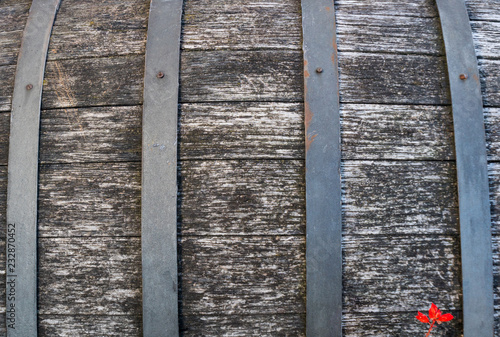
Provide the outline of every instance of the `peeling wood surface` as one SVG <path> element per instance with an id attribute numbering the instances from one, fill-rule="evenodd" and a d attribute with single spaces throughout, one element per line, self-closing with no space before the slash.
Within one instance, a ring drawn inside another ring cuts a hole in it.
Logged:
<path id="1" fill-rule="evenodd" d="M 72 336 L 84 336 L 93 337 L 97 336 L 118 337 L 133 337 L 142 336 L 141 322 L 142 318 L 139 314 L 132 316 L 125 316 L 121 315 L 117 316 L 81 315 L 76 314 L 71 316 L 59 315 L 39 315 L 39 336 L 63 337 Z"/>

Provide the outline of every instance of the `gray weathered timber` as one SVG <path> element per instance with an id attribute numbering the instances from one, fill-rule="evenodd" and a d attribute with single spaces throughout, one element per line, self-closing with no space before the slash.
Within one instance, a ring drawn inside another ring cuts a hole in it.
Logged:
<path id="1" fill-rule="evenodd" d="M 385 16 L 390 14 L 394 15 L 410 17 L 438 17 L 435 7 L 435 0 L 339 0 L 335 2 L 337 15 L 371 15 L 372 17 Z"/>
<path id="2" fill-rule="evenodd" d="M 305 150 L 306 154 L 306 244 L 307 286 L 306 333 L 310 336 L 342 336 L 342 214 L 340 165 L 341 159 L 339 91 L 339 80 L 334 3 L 330 0 L 316 1 L 302 0 L 302 13 L 304 68 Z"/>
<path id="3" fill-rule="evenodd" d="M 244 159 L 250 158 L 287 159 L 303 158 L 304 150 L 303 103 L 253 102 L 236 102 L 234 103 L 207 103 L 181 104 L 180 109 L 180 149 L 179 155 L 182 160 L 193 159 Z"/>
<path id="4" fill-rule="evenodd" d="M 73 0 L 67 0 L 62 3 L 53 29 L 49 51 L 48 60 L 71 59 L 86 57 L 108 57 L 132 54 L 145 54 L 146 32 L 149 4 L 148 0 L 127 0 L 121 1 L 111 0 L 99 1 L 99 6 L 92 0 L 77 1 Z"/>
<path id="5" fill-rule="evenodd" d="M 141 233 L 142 265 L 143 330 L 145 336 L 179 336 L 177 245 L 177 141 L 179 82 L 179 70 L 181 23 L 183 0 L 167 1 L 152 0 L 149 15 L 145 62 L 142 143 Z"/>
<path id="6" fill-rule="evenodd" d="M 111 107 L 78 108 L 43 110 L 41 116 L 40 163 L 46 163 L 111 162 L 129 162 L 141 160 L 141 128 L 142 106 L 118 106 Z M 2 127 L 0 114 L 0 145 L 2 141 L 1 131 Z M 1 160 L 2 149 L 0 146 L 0 164 Z"/>
<path id="7" fill-rule="evenodd" d="M 181 166 L 181 180 L 180 189 L 181 207 L 180 212 L 182 221 L 181 232 L 183 236 L 194 235 L 301 235 L 305 235 L 304 172 L 304 162 L 300 160 L 248 160 L 236 161 L 219 160 L 215 161 L 182 161 Z"/>
<path id="8" fill-rule="evenodd" d="M 188 50 L 200 50 L 231 49 L 235 50 L 270 49 L 300 49 L 301 38 L 300 2 L 281 0 L 276 1 L 264 0 L 257 1 L 239 0 L 230 2 L 221 0 L 210 1 L 196 0 L 185 1 L 183 24 L 182 48 Z"/>
<path id="9" fill-rule="evenodd" d="M 7 165 L 8 159 L 8 149 L 10 130 L 10 119 L 11 113 L 0 113 L 0 165 Z"/>
<path id="10" fill-rule="evenodd" d="M 375 53 L 340 52 L 339 57 L 340 81 L 340 102 L 345 103 L 368 103 L 407 104 L 451 104 L 448 97 L 446 63 L 444 57 L 421 55 L 400 55 Z"/>
<path id="11" fill-rule="evenodd" d="M 495 22 L 500 22 L 500 13 L 498 10 L 498 0 L 465 0 L 466 5 L 470 19 L 471 20 L 477 20 Z"/>
<path id="12" fill-rule="evenodd" d="M 180 241 L 180 250 L 182 258 L 181 269 L 182 291 L 182 315 L 242 315 L 287 314 L 293 313 L 298 316 L 304 313 L 305 281 L 304 247 L 305 243 L 305 236 L 236 236 L 227 235 L 223 236 L 182 237 Z"/>
<path id="13" fill-rule="evenodd" d="M 357 159 L 412 160 L 454 160 L 454 153 L 453 127 L 451 107 L 447 106 L 417 105 L 390 105 L 368 104 L 342 104 L 341 109 L 342 135 L 342 155 L 344 160 Z"/>
<path id="14" fill-rule="evenodd" d="M 483 102 L 484 106 L 489 106 L 500 107 L 500 60 L 478 59 L 480 72 L 481 86 L 483 97 Z"/>
<path id="15" fill-rule="evenodd" d="M 12 96 L 12 107 L 9 146 L 7 206 L 7 255 L 6 274 L 8 295 L 6 304 L 7 316 L 7 336 L 13 337 L 37 336 L 37 209 L 39 121 L 44 69 L 51 30 L 60 0 L 35 0 L 30 9 L 30 13 L 23 34 L 23 38 L 16 70 L 14 89 Z"/>
<path id="16" fill-rule="evenodd" d="M 119 337 L 135 337 L 143 335 L 140 326 L 142 317 L 138 314 L 133 316 L 129 315 L 110 316 L 90 315 L 82 315 L 75 314 L 71 315 L 39 315 L 39 333 L 41 336 L 60 337 L 85 336 L 86 337 L 96 336 Z"/>
<path id="17" fill-rule="evenodd" d="M 493 266 L 491 246 L 491 222 L 486 151 L 483 110 L 478 66 L 466 7 L 462 0 L 436 0 L 438 7 L 445 45 L 451 94 L 455 135 L 460 231 L 461 242 L 464 332 L 465 337 L 494 335 L 493 281 Z"/>
<path id="18" fill-rule="evenodd" d="M 491 227 L 492 231 L 492 235 L 500 235 L 500 163 L 496 162 L 490 162 L 488 166 L 489 182 L 491 213 L 492 226 Z M 498 261 L 495 257 L 494 263 L 498 263 L 499 259 Z"/>
<path id="19" fill-rule="evenodd" d="M 268 315 L 243 316 L 239 315 L 229 316 L 222 316 L 218 315 L 210 316 L 184 316 L 184 323 L 188 328 L 182 331 L 184 337 L 204 336 L 208 337 L 231 336 L 243 336 L 252 333 L 262 337 L 290 336 L 305 337 L 305 319 L 303 315 L 293 314 L 266 314 Z"/>
<path id="20" fill-rule="evenodd" d="M 7 66 L 0 66 L 0 77 L 2 80 L 0 88 L 0 112 L 11 111 L 12 95 L 14 85 L 15 69 L 15 65 L 9 65 Z"/>
<path id="21" fill-rule="evenodd" d="M 140 196 L 141 182 L 140 163 L 91 163 L 93 164 L 49 165 L 40 166 L 39 191 L 39 215 L 38 228 L 40 237 L 78 237 L 87 236 L 91 237 L 108 236 L 140 236 Z"/>
<path id="22" fill-rule="evenodd" d="M 496 59 L 500 58 L 500 22 L 478 21 L 471 21 L 471 26 L 473 34 L 473 38 L 475 46 L 476 53 L 478 58 L 489 58 Z"/>
<path id="23" fill-rule="evenodd" d="M 487 151 L 489 161 L 500 161 L 500 108 L 484 108 L 484 119 L 486 135 Z M 492 227 L 495 228 L 495 226 Z"/>
<path id="24" fill-rule="evenodd" d="M 141 291 L 139 286 L 141 275 L 141 246 L 139 237 L 85 237 L 53 238 L 40 238 L 39 296 L 45 300 L 40 303 L 39 310 L 39 315 L 110 315 L 119 316 L 136 315 L 141 316 Z"/>
<path id="25" fill-rule="evenodd" d="M 365 14 L 351 15 L 341 10 L 341 4 L 336 16 L 337 28 L 337 38 L 340 51 L 373 52 L 408 54 L 444 55 L 443 42 L 440 33 L 440 25 L 438 17 L 420 17 L 402 16 L 397 12 L 398 15 L 391 15 L 390 11 L 382 15 L 374 15 L 371 11 Z"/>
<path id="26" fill-rule="evenodd" d="M 431 162 L 419 161 L 344 161 L 342 166 L 343 186 L 344 235 L 377 235 L 402 234 L 412 235 L 419 234 L 426 235 L 435 234 L 458 235 L 458 202 L 456 190 L 456 172 L 454 163 L 435 161 Z"/>
<path id="27" fill-rule="evenodd" d="M 2 21 L 0 23 L 0 32 L 11 32 L 21 30 L 23 30 L 28 16 L 28 12 L 30 8 L 31 4 L 31 0 L 4 0 L 0 5 L 0 17 L 2 17 Z"/>
<path id="28" fill-rule="evenodd" d="M 17 59 L 19 49 L 21 44 L 22 36 L 22 30 L 19 31 L 0 33 L 0 66 L 15 64 Z"/>

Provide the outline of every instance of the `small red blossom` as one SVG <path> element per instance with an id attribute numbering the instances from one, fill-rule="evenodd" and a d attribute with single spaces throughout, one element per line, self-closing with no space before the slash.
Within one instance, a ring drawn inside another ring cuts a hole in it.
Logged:
<path id="1" fill-rule="evenodd" d="M 452 320 L 454 317 L 449 313 L 447 313 L 443 315 L 442 313 L 434 303 L 432 303 L 430 308 L 429 311 L 429 318 L 425 315 L 418 311 L 418 315 L 416 317 L 418 320 L 424 323 L 430 324 L 430 327 L 426 335 L 426 337 L 428 337 L 430 334 L 436 322 L 439 324 Z"/>

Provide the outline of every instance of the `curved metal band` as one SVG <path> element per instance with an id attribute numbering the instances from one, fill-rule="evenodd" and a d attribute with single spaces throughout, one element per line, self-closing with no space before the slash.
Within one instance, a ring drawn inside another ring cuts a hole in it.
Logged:
<path id="1" fill-rule="evenodd" d="M 33 0 L 23 37 L 18 60 L 13 94 L 8 165 L 7 224 L 7 236 L 6 249 L 7 263 L 6 267 L 7 289 L 6 316 L 7 336 L 14 337 L 37 336 L 37 202 L 38 178 L 39 126 L 43 78 L 49 42 L 53 23 L 61 0 Z"/>
<path id="2" fill-rule="evenodd" d="M 181 21 L 183 0 L 151 0 L 146 49 L 146 60 L 144 86 L 143 129 L 142 180 L 142 249 L 143 297 L 143 324 L 144 336 L 178 336 L 179 332 L 178 322 L 177 263 L 177 125 Z"/>
<path id="3" fill-rule="evenodd" d="M 341 323 L 342 319 L 342 261 L 341 238 L 342 234 L 340 165 L 341 161 L 338 74 L 335 17 L 333 0 L 302 0 L 303 37 L 305 93 L 306 166 L 306 213 L 307 229 L 306 248 L 307 282 L 306 326 L 308 336 L 323 336 L 336 337 L 342 335 Z"/>
<path id="4" fill-rule="evenodd" d="M 457 167 L 461 242 L 463 295 L 464 337 L 492 337 L 494 324 L 491 224 L 485 134 L 480 79 L 468 14 L 463 0 L 437 0 L 446 50 L 453 113 Z"/>

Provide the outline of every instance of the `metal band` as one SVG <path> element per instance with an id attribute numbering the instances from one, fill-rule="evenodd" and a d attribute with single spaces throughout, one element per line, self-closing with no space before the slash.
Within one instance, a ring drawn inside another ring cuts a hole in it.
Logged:
<path id="1" fill-rule="evenodd" d="M 307 284 L 306 327 L 308 336 L 323 336 L 334 337 L 342 335 L 341 323 L 342 319 L 342 261 L 341 238 L 342 234 L 340 165 L 341 161 L 338 74 L 335 17 L 333 0 L 302 0 L 303 40 L 305 92 L 306 167 L 306 209 L 307 231 L 306 246 Z"/>
<path id="2" fill-rule="evenodd" d="M 491 224 L 485 134 L 482 99 L 478 67 L 469 20 L 466 8 L 463 0 L 437 0 L 446 50 L 453 114 L 457 163 L 462 264 L 464 337 L 479 337 L 494 336 L 494 323 Z"/>
<path id="3" fill-rule="evenodd" d="M 143 324 L 144 336 L 161 336 L 170 337 L 179 335 L 178 319 L 177 268 L 177 125 L 181 21 L 183 0 L 151 0 L 146 49 L 146 61 L 144 87 L 142 179 L 142 251 L 143 295 Z"/>
<path id="4" fill-rule="evenodd" d="M 37 203 L 38 181 L 39 126 L 43 78 L 49 41 L 53 24 L 60 0 L 33 0 L 23 37 L 18 59 L 12 103 L 8 169 L 7 218 L 6 267 L 6 316 L 7 336 L 14 337 L 37 336 Z"/>

